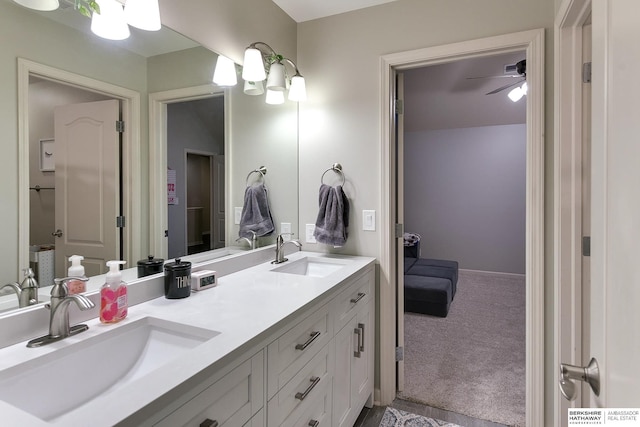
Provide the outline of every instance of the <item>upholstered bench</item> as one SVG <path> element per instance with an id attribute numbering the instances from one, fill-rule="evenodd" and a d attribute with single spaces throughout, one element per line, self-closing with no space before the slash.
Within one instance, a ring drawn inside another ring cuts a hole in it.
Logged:
<path id="1" fill-rule="evenodd" d="M 457 261 L 419 258 L 420 250 L 418 241 L 417 247 L 405 247 L 404 270 L 405 311 L 446 317 L 457 288 L 458 274 L 458 265 Z"/>

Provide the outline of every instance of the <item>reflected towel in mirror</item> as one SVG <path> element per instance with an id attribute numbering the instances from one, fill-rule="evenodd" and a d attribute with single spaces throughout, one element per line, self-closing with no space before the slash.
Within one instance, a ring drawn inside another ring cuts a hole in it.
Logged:
<path id="1" fill-rule="evenodd" d="M 335 246 L 342 246 L 346 243 L 348 235 L 349 215 L 349 202 L 341 186 L 330 186 L 325 184 L 321 184 L 319 192 L 319 211 L 314 232 L 314 236 L 318 242 Z"/>
<path id="2" fill-rule="evenodd" d="M 246 188 L 245 192 L 243 209 L 241 215 L 239 237 L 252 238 L 252 230 L 258 237 L 272 234 L 275 228 L 269 206 L 268 200 L 267 189 L 263 183 L 256 183 Z"/>

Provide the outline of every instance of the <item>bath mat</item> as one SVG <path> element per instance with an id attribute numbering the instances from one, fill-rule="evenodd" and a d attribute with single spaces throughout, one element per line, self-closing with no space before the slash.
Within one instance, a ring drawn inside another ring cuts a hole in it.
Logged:
<path id="1" fill-rule="evenodd" d="M 382 427 L 461 427 L 459 425 L 439 420 L 418 415 L 388 407 L 386 408 L 379 426 Z"/>

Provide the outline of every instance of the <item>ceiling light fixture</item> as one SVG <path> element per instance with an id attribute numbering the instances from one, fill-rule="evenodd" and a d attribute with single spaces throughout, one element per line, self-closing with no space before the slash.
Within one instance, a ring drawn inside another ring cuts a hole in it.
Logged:
<path id="1" fill-rule="evenodd" d="M 159 10 L 158 0 L 126 0 L 124 8 L 125 17 L 128 24 L 137 28 L 148 31 L 157 31 L 161 29 L 161 22 Z"/>
<path id="2" fill-rule="evenodd" d="M 270 104 L 280 104 L 284 102 L 284 94 L 289 88 L 288 99 L 297 102 L 306 100 L 306 86 L 304 78 L 293 61 L 275 52 L 268 44 L 261 42 L 255 42 L 245 49 L 242 77 L 245 81 L 244 93 L 250 95 L 263 95 L 266 85 L 266 102 Z M 288 74 L 287 65 L 293 68 L 293 74 Z M 262 85 L 265 79 L 267 84 Z"/>
<path id="3" fill-rule="evenodd" d="M 115 0 L 97 0 L 100 8 L 100 13 L 93 12 L 91 22 L 91 31 L 95 34 L 103 38 L 111 40 L 124 40 L 130 36 L 129 28 L 126 22 L 122 4 Z"/>
<path id="4" fill-rule="evenodd" d="M 520 86 L 516 87 L 509 92 L 508 96 L 511 101 L 515 102 L 519 101 L 522 97 L 526 95 L 528 90 L 528 86 L 526 82 L 525 82 Z"/>

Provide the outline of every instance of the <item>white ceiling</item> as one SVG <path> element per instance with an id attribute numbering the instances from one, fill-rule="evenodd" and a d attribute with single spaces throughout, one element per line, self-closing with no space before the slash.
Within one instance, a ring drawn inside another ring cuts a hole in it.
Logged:
<path id="1" fill-rule="evenodd" d="M 351 11 L 391 2 L 396 0 L 273 0 L 279 7 L 298 23 Z"/>

